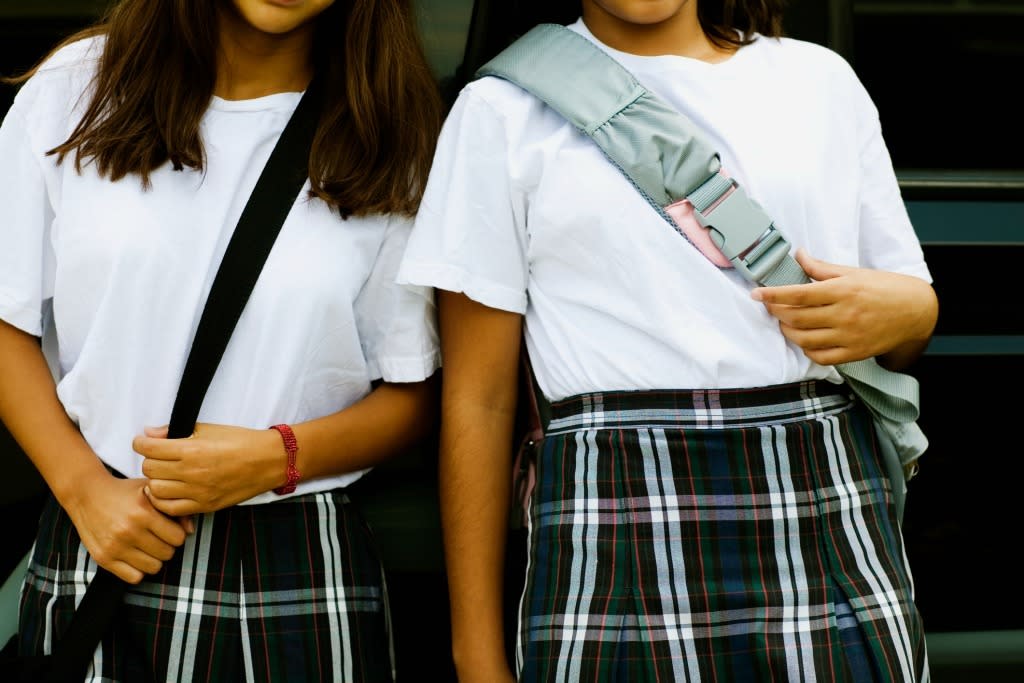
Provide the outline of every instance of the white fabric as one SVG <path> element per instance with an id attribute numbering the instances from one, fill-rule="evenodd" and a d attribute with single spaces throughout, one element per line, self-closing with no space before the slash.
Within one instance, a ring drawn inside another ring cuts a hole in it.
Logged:
<path id="1" fill-rule="evenodd" d="M 152 174 L 152 188 L 143 190 L 137 176 L 114 182 L 99 177 L 91 164 L 77 175 L 71 157 L 60 166 L 45 152 L 65 140 L 79 118 L 99 48 L 97 40 L 86 40 L 65 48 L 21 89 L 0 130 L 0 317 L 28 333 L 41 335 L 50 305 L 58 354 L 58 393 L 64 407 L 103 461 L 128 476 L 141 476 L 141 457 L 131 449 L 132 439 L 147 425 L 166 425 L 205 299 L 232 231 L 273 146 L 302 94 L 282 93 L 245 101 L 214 99 L 201 124 L 206 153 L 206 171 L 175 172 L 167 164 Z M 410 219 L 385 216 L 342 220 L 324 204 L 303 194 L 287 218 L 205 398 L 199 421 L 258 428 L 305 421 L 338 411 L 367 395 L 374 379 L 409 383 L 427 378 L 439 364 L 432 295 L 429 288 L 402 288 L 393 281 L 411 225 Z M 300 483 L 296 495 L 336 487 L 358 479 L 360 473 Z M 270 492 L 248 502 L 279 500 Z"/>
<path id="2" fill-rule="evenodd" d="M 597 390 L 752 387 L 816 378 L 839 379 L 835 370 L 815 364 L 780 334 L 777 321 L 749 296 L 750 285 L 734 272 L 719 270 L 667 224 L 604 157 L 597 146 L 536 99 L 508 82 L 491 77 L 470 83 L 459 96 L 444 126 L 426 194 L 399 272 L 399 281 L 460 292 L 488 306 L 524 314 L 527 344 L 540 387 L 550 400 Z M 760 202 L 793 245 L 825 261 L 896 271 L 932 280 L 902 201 L 873 103 L 847 63 L 834 52 L 807 42 L 761 38 L 718 65 L 676 56 L 639 57 L 601 46 L 650 89 L 683 112 L 705 131 L 727 170 Z M 571 28 L 598 42 L 580 21 Z"/>

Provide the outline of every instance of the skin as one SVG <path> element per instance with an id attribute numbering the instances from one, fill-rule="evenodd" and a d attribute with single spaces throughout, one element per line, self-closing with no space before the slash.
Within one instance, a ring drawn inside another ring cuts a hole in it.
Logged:
<path id="1" fill-rule="evenodd" d="M 77 529 L 87 550 L 98 564 L 131 584 L 159 571 L 194 528 L 189 516 L 221 509 L 285 484 L 286 455 L 280 435 L 274 430 L 199 423 L 190 439 L 166 440 L 166 427 L 146 427 L 131 445 L 143 458 L 144 479 L 117 479 L 110 474 L 66 414 L 58 399 L 54 381 L 40 347 L 39 339 L 0 321 L 0 417 L 40 472 Z M 434 382 L 378 385 L 365 399 L 335 414 L 292 426 L 299 445 L 297 465 L 305 480 L 373 466 L 425 435 L 433 422 Z M 313 21 L 333 0 L 300 0 L 286 7 L 264 0 L 235 0 L 235 6 L 222 12 L 222 54 L 218 66 L 216 94 L 231 99 L 304 89 L 313 71 L 309 58 Z"/>
<path id="2" fill-rule="evenodd" d="M 298 92 L 303 91 L 314 73 L 310 55 L 316 16 L 334 4 L 333 0 L 232 0 L 230 4 L 221 5 L 219 30 L 220 38 L 215 95 L 231 100 L 249 99 L 280 92 Z"/>
<path id="3" fill-rule="evenodd" d="M 146 573 L 156 573 L 187 537 L 183 522 L 169 518 L 155 509 L 144 496 L 145 479 L 116 479 L 106 469 L 69 418 L 58 400 L 55 384 L 37 338 L 0 320 L 0 417 L 48 484 L 56 499 L 68 514 L 79 533 L 83 543 L 98 564 L 130 583 L 138 583 Z"/>
<path id="4" fill-rule="evenodd" d="M 607 45 L 621 51 L 643 56 L 674 55 L 715 63 L 728 59 L 734 52 L 714 45 L 701 29 L 697 16 L 697 0 L 582 0 L 582 16 L 587 26 L 597 38 Z"/>
<path id="5" fill-rule="evenodd" d="M 459 293 L 439 291 L 438 300 L 444 368 L 440 462 L 441 508 L 450 591 L 454 659 L 461 683 L 491 683 L 514 680 L 505 658 L 502 613 L 503 570 L 515 412 L 522 316 L 488 308 Z M 891 273 L 829 264 L 801 253 L 797 259 L 815 282 L 805 285 L 754 289 L 753 293 L 779 321 L 782 333 L 820 363 L 835 363 L 876 356 L 889 368 L 903 367 L 921 353 L 936 322 L 937 304 L 933 289 L 921 279 Z M 729 58 L 733 52 L 716 47 L 699 28 L 696 0 L 583 0 L 583 20 L 598 39 L 616 49 L 639 55 L 671 54 L 716 63 Z"/>
<path id="6" fill-rule="evenodd" d="M 517 395 L 517 379 L 522 316 L 479 305 L 461 293 L 438 291 L 440 331 L 445 378 L 442 386 L 439 476 L 441 512 L 451 602 L 453 657 L 461 683 L 497 683 L 514 680 L 505 658 L 502 597 L 506 531 L 510 498 L 508 474 L 511 470 L 513 432 Z"/>
<path id="7" fill-rule="evenodd" d="M 785 337 L 802 348 L 808 357 L 821 364 L 829 365 L 876 357 L 882 366 L 892 370 L 905 368 L 920 356 L 933 333 L 938 314 L 938 301 L 933 288 L 921 278 L 877 270 L 836 265 L 813 258 L 803 250 L 797 250 L 796 259 L 814 282 L 807 284 L 757 288 L 750 293 L 753 298 L 764 303 L 768 311 L 779 320 L 781 331 Z"/>
<path id="8" fill-rule="evenodd" d="M 283 485 L 286 480 L 286 457 L 281 436 L 274 430 L 199 423 L 189 439 L 166 439 L 166 426 L 147 429 L 133 440 L 133 448 L 144 457 L 142 470 L 150 480 L 145 491 L 155 508 L 171 516 L 191 515 L 222 509 Z M 318 419 L 291 425 L 299 447 L 295 462 L 304 480 L 358 470 L 379 464 L 427 434 L 433 421 L 433 381 L 404 384 L 382 383 L 362 400 L 343 410 Z"/>

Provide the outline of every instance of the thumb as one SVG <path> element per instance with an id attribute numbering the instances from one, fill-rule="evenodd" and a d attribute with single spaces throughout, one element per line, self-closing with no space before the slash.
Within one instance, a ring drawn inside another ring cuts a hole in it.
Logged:
<path id="1" fill-rule="evenodd" d="M 826 280 L 841 276 L 853 269 L 849 267 L 831 263 L 814 258 L 804 248 L 800 248 L 796 251 L 795 258 L 798 263 L 806 273 L 812 280 L 819 281 Z"/>

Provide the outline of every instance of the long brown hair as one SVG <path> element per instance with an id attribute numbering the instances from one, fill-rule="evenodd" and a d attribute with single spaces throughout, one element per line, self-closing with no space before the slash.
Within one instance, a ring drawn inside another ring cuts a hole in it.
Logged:
<path id="1" fill-rule="evenodd" d="M 783 35 L 783 13 L 787 0 L 693 0 L 698 3 L 697 8 L 698 18 L 702 28 L 711 41 L 720 47 L 738 46 L 751 43 L 754 33 L 769 37 L 778 37 Z"/>
<path id="2" fill-rule="evenodd" d="M 342 216 L 392 212 L 412 215 L 417 210 L 431 162 L 443 112 L 439 89 L 425 57 L 409 0 L 339 0 L 317 17 L 313 51 L 315 76 L 323 82 L 324 103 L 310 158 L 311 192 L 336 208 Z M 231 0 L 120 0 L 95 24 L 62 41 L 47 57 L 66 45 L 88 37 L 103 36 L 105 41 L 95 78 L 92 99 L 70 137 L 51 151 L 61 163 L 70 153 L 79 172 L 84 162 L 93 159 L 101 175 L 115 181 L 136 173 L 148 187 L 151 173 L 169 161 L 175 169 L 203 169 L 205 158 L 199 125 L 214 92 L 218 43 L 218 3 Z M 7 82 L 22 83 L 38 71 L 38 66 Z"/>

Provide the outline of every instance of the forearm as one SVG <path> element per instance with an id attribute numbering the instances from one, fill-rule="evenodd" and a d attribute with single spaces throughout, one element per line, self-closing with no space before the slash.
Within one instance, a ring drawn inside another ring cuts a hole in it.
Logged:
<path id="1" fill-rule="evenodd" d="M 921 356 L 932 336 L 937 322 L 939 305 L 935 291 L 929 284 L 921 282 L 915 289 L 915 303 L 909 307 L 903 317 L 907 338 L 877 358 L 882 367 L 892 370 L 897 370 L 907 367 Z"/>
<path id="2" fill-rule="evenodd" d="M 481 410 L 460 415 L 457 408 L 446 408 L 441 435 L 440 472 L 441 515 L 450 594 L 454 660 L 460 669 L 478 672 L 506 668 L 504 656 L 503 582 L 506 536 L 510 499 L 512 416 L 506 413 Z"/>
<path id="3" fill-rule="evenodd" d="M 143 457 L 142 473 L 150 479 L 149 490 L 154 505 L 167 515 L 183 516 L 223 509 L 287 484 L 287 458 L 282 436 L 269 427 L 253 429 L 227 425 L 199 423 L 190 439 L 166 439 L 166 428 L 151 428 L 133 440 L 133 449 Z M 298 445 L 296 463 L 302 481 L 357 471 L 380 463 L 425 436 L 433 423 L 436 409 L 433 381 L 406 384 L 382 384 L 359 402 L 325 417 L 291 425 Z"/>
<path id="4" fill-rule="evenodd" d="M 37 339 L 0 320 L 0 418 L 43 477 L 64 508 L 79 494 L 90 489 L 89 482 L 96 478 L 110 476 L 99 459 L 88 445 L 77 427 L 67 415 L 57 396 L 55 383 Z"/>
<path id="5" fill-rule="evenodd" d="M 362 400 L 337 413 L 314 420 L 292 425 L 299 446 L 298 465 L 303 477 L 309 479 L 355 471 L 380 464 L 426 436 L 433 427 L 437 414 L 436 378 L 432 378 L 424 382 L 412 383 L 382 383 Z M 277 452 L 282 453 L 278 441 Z M 277 474 L 284 473 L 281 467 Z"/>
<path id="6" fill-rule="evenodd" d="M 503 589 L 505 546 L 511 491 L 512 434 L 516 410 L 522 319 L 520 315 L 483 306 L 464 295 L 440 290 L 438 297 L 443 359 L 445 368 L 442 396 L 440 467 L 441 516 L 450 593 L 454 658 L 461 682 L 511 680 L 504 649 Z"/>

